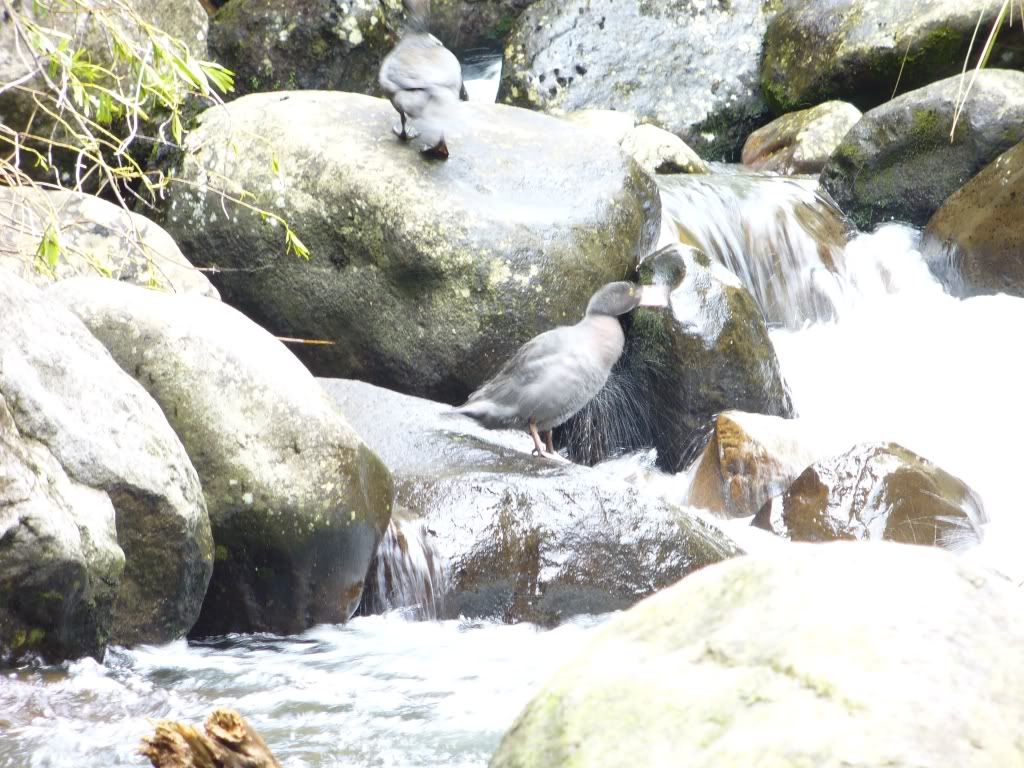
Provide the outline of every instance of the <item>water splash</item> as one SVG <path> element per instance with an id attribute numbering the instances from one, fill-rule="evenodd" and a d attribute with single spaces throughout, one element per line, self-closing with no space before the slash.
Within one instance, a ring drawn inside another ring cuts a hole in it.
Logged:
<path id="1" fill-rule="evenodd" d="M 431 534 L 423 521 L 397 512 L 392 518 L 380 544 L 368 577 L 360 612 L 364 614 L 378 614 L 399 610 L 406 618 L 420 620 L 435 620 L 444 616 L 444 598 L 449 582 L 445 563 L 434 547 Z"/>
<path id="2" fill-rule="evenodd" d="M 769 324 L 798 328 L 807 323 L 834 319 L 850 303 L 844 289 L 847 284 L 844 253 L 850 226 L 835 205 L 818 188 L 815 180 L 757 176 L 743 174 L 717 175 L 678 175 L 658 177 L 663 211 L 662 245 L 677 241 L 699 248 L 713 259 L 729 268 L 752 294 Z"/>

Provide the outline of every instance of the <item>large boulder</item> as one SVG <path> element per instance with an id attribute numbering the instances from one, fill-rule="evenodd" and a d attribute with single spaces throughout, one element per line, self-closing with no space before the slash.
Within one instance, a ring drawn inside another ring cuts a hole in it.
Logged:
<path id="1" fill-rule="evenodd" d="M 812 108 L 787 114 L 756 130 L 747 139 L 742 150 L 742 163 L 754 170 L 790 174 L 816 174 L 820 172 L 849 129 L 862 118 L 862 112 L 850 103 L 839 101 L 830 101 Z"/>
<path id="2" fill-rule="evenodd" d="M 365 0 L 343 3 L 332 0 L 294 0 L 285 6 L 275 0 L 231 0 L 214 17 L 210 26 L 210 49 L 217 61 L 235 72 L 236 94 L 240 96 L 251 92 L 303 89 L 324 89 L 376 94 L 380 92 L 377 77 L 381 61 L 398 40 L 398 34 L 391 20 L 398 21 L 399 0 L 372 3 Z"/>
<path id="3" fill-rule="evenodd" d="M 347 621 L 358 605 L 368 566 L 391 513 L 392 485 L 388 471 L 360 439 L 297 359 L 277 340 L 230 307 L 204 297 L 157 294 L 130 285 L 94 278 L 78 278 L 58 283 L 50 290 L 78 315 L 125 369 L 132 372 L 159 404 L 185 446 L 201 478 L 213 527 L 216 555 L 213 577 L 193 635 L 262 631 L 296 633 L 315 623 Z"/>
<path id="4" fill-rule="evenodd" d="M 205 275 L 190 264 L 169 234 L 149 219 L 94 196 L 61 190 L 46 190 L 32 186 L 0 187 L 0 268 L 5 268 L 38 285 L 82 274 L 101 274 L 120 280 L 173 292 L 196 293 L 217 298 L 218 294 Z"/>
<path id="5" fill-rule="evenodd" d="M 450 48 L 458 52 L 482 49 L 497 52 L 501 51 L 520 14 L 532 4 L 535 0 L 432 0 L 430 26 L 432 32 Z"/>
<path id="6" fill-rule="evenodd" d="M 89 655 L 101 660 L 110 635 L 114 603 L 124 567 L 124 555 L 117 542 L 114 509 L 107 494 L 72 481 L 45 445 L 20 434 L 5 398 L 0 391 L 0 666 L 16 664 L 32 654 L 52 663 Z"/>
<path id="7" fill-rule="evenodd" d="M 601 768 L 684 764 L 690 768 L 733 766 L 858 766 L 987 768 L 1024 765 L 1024 747 L 1018 726 L 1024 706 L 1024 619 L 1020 589 L 941 550 L 887 544 L 835 544 L 795 545 L 764 556 L 739 558 L 702 570 L 610 621 L 537 694 L 505 735 L 490 764 L 491 768 Z"/>
<path id="8" fill-rule="evenodd" d="M 899 220 L 923 227 L 948 197 L 1002 153 L 1024 139 L 1024 72 L 989 69 L 979 72 L 952 137 L 953 117 L 962 84 L 960 77 L 952 77 L 905 94 L 870 111 L 845 136 L 820 176 L 821 183 L 844 212 L 865 230 L 885 221 Z"/>
<path id="9" fill-rule="evenodd" d="M 763 0 L 738 0 L 695 3 L 690 0 L 666 0 L 657 4 L 643 0 L 590 0 L 586 3 L 568 3 L 561 0 L 539 0 L 520 17 L 506 47 L 498 100 L 535 109 L 572 111 L 595 107 L 626 111 L 676 134 L 706 159 L 737 159 L 742 142 L 751 130 L 768 121 L 768 110 L 758 83 L 762 40 L 772 4 Z"/>
<path id="10" fill-rule="evenodd" d="M 866 111 L 891 99 L 896 92 L 906 92 L 961 72 L 979 19 L 982 32 L 974 44 L 974 58 L 999 13 L 1000 3 L 984 0 L 783 0 L 781 9 L 769 22 L 764 42 L 764 57 L 761 83 L 766 97 L 778 113 L 809 107 L 830 99 L 843 99 Z M 1022 29 L 1017 23 L 1001 28 L 990 64 L 1011 69 L 1024 66 Z"/>
<path id="11" fill-rule="evenodd" d="M 183 636 L 197 620 L 213 565 L 213 546 L 205 501 L 195 469 L 161 411 L 140 385 L 123 371 L 76 317 L 54 300 L 7 271 L 0 271 L 0 306 L 5 308 L 0 330 L 0 388 L 19 434 L 46 447 L 73 483 L 105 493 L 116 512 L 117 540 L 127 559 L 114 601 L 110 640 L 117 643 L 166 642 Z"/>
<path id="12" fill-rule="evenodd" d="M 828 439 L 817 434 L 805 423 L 797 419 L 788 419 L 736 411 L 726 411 L 716 416 L 710 439 L 694 466 L 690 478 L 687 503 L 725 518 L 753 516 L 770 499 L 787 488 L 806 467 L 822 455 L 827 455 Z"/>
<path id="13" fill-rule="evenodd" d="M 334 342 L 299 347 L 296 352 L 316 374 L 358 378 L 406 392 L 453 402 L 463 399 L 529 338 L 553 326 L 578 321 L 593 291 L 608 281 L 622 279 L 653 245 L 659 226 L 659 202 L 653 182 L 612 143 L 581 142 L 572 126 L 544 115 L 497 105 L 460 104 L 448 137 L 451 158 L 446 162 L 430 161 L 390 133 L 397 116 L 388 102 L 342 92 L 254 94 L 203 114 L 175 173 L 192 183 L 172 186 L 162 222 L 187 254 L 198 254 L 228 269 L 214 279 L 224 298 L 275 334 Z M 284 252 L 280 229 L 267 226 L 259 216 L 222 199 L 212 180 L 226 177 L 262 194 L 258 202 L 282 213 L 311 251 L 308 263 Z"/>
<path id="14" fill-rule="evenodd" d="M 957 550 L 968 548 L 982 540 L 982 524 L 988 521 L 979 498 L 964 482 L 901 446 L 889 443 L 859 445 L 840 455 L 820 459 L 803 471 L 783 493 L 766 502 L 751 524 L 794 541 L 828 541 L 836 539 L 884 539 L 903 543 L 939 546 Z"/>
<path id="15" fill-rule="evenodd" d="M 750 295 L 729 272 L 694 248 L 678 245 L 665 247 L 648 257 L 641 266 L 641 280 L 646 284 L 664 287 L 668 297 L 668 308 L 641 307 L 632 316 L 624 352 L 603 392 L 555 433 L 559 443 L 568 446 L 570 455 L 589 464 L 616 453 L 651 445 L 657 449 L 659 466 L 674 473 L 688 466 L 704 447 L 712 418 L 720 412 L 732 409 L 791 418 L 794 409 L 764 319 Z"/>
<path id="16" fill-rule="evenodd" d="M 679 508 L 598 470 L 571 464 L 557 464 L 531 456 L 529 435 L 506 431 L 489 432 L 467 418 L 453 414 L 449 408 L 354 381 L 323 380 L 323 386 L 395 474 L 397 507 L 403 507 L 406 516 L 424 522 L 432 557 L 443 563 L 446 574 L 441 616 L 483 616 L 510 622 L 528 621 L 551 624 L 581 613 L 596 613 L 624 608 L 696 569 L 737 553 L 737 549 L 722 533 Z M 425 567 L 420 577 L 431 575 Z"/>
<path id="17" fill-rule="evenodd" d="M 1001 155 L 964 186 L 949 197 L 927 224 L 920 251 L 931 268 L 943 281 L 949 290 L 958 296 L 1003 293 L 1024 297 L 1024 221 L 1021 216 L 1021 206 L 1024 199 L 1024 141 Z"/>

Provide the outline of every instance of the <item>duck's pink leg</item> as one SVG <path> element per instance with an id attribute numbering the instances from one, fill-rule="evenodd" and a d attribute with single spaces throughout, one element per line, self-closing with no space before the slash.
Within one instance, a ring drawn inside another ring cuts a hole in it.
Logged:
<path id="1" fill-rule="evenodd" d="M 529 431 L 533 440 L 535 448 L 534 449 L 534 454 L 540 456 L 545 455 L 545 447 L 540 438 L 537 428 L 535 420 L 532 418 L 529 419 Z"/>

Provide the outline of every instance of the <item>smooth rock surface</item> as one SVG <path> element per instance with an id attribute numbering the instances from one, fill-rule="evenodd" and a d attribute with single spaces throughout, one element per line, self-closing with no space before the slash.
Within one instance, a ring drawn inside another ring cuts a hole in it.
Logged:
<path id="1" fill-rule="evenodd" d="M 189 263 L 169 234 L 149 219 L 94 196 L 75 192 L 28 187 L 0 187 L 0 266 L 39 286 L 45 286 L 56 280 L 83 274 L 100 274 L 128 282 L 178 293 L 193 293 L 219 298 L 218 293 L 206 277 Z M 49 230 L 56 236 L 60 249 L 59 259 L 54 267 L 39 256 L 40 245 Z"/>
<path id="2" fill-rule="evenodd" d="M 1001 155 L 964 186 L 949 197 L 927 224 L 920 251 L 933 271 L 954 295 L 963 296 L 1002 293 L 1024 297 L 1024 218 L 1021 214 L 1024 203 L 1024 143 L 1020 143 Z"/>
<path id="3" fill-rule="evenodd" d="M 882 543 L 835 543 L 824 545 L 792 545 L 768 555 L 738 558 L 704 569 L 610 621 L 536 695 L 503 738 L 490 768 L 601 768 L 684 764 L 689 768 L 722 768 L 728 766 L 795 766 L 821 768 L 996 768 L 1024 766 L 1024 742 L 1018 726 L 1024 706 L 1024 619 L 1020 589 L 941 550 Z"/>
<path id="4" fill-rule="evenodd" d="M 765 37 L 762 85 L 766 97 L 778 113 L 810 107 L 830 99 L 844 99 L 865 110 L 878 106 L 891 98 L 961 72 L 979 18 L 982 22 L 971 60 L 972 66 L 1002 3 L 980 0 L 783 0 L 779 12 L 770 20 Z M 1001 28 L 989 66 L 1012 69 L 1024 67 L 1023 34 L 1019 23 Z"/>
<path id="5" fill-rule="evenodd" d="M 756 130 L 746 139 L 742 154 L 742 163 L 755 170 L 787 174 L 816 174 L 820 172 L 835 149 L 849 130 L 862 116 L 861 111 L 848 102 L 830 101 L 812 108 L 787 114 Z"/>
<path id="6" fill-rule="evenodd" d="M 37 442 L 49 451 L 72 482 L 106 494 L 116 513 L 117 540 L 126 558 L 123 577 L 117 587 L 109 640 L 120 644 L 167 642 L 185 635 L 196 621 L 213 566 L 210 523 L 199 480 L 181 444 L 155 402 L 116 363 L 79 320 L 55 300 L 9 272 L 0 269 L 0 306 L 5 308 L 0 330 L 0 393 L 5 397 L 19 435 Z M 116 287 L 126 284 L 94 278 Z M 159 296 L 139 288 L 146 296 Z"/>
<path id="7" fill-rule="evenodd" d="M 460 103 L 447 136 L 451 159 L 433 162 L 391 134 L 397 116 L 388 102 L 344 93 L 297 92 L 251 95 L 203 114 L 177 172 L 186 179 L 210 184 L 218 173 L 262 194 L 258 202 L 284 214 L 312 253 L 309 263 L 285 253 L 282 232 L 226 202 L 210 187 L 205 195 L 181 185 L 172 188 L 162 222 L 187 255 L 200 254 L 229 269 L 214 279 L 224 298 L 276 335 L 331 341 L 333 345 L 301 345 L 295 351 L 315 374 L 350 377 L 449 402 L 460 402 L 528 339 L 552 326 L 578 322 L 592 293 L 604 283 L 624 278 L 653 245 L 659 226 L 659 201 L 652 180 L 613 144 L 582 144 L 572 126 L 543 115 L 502 106 Z"/>
<path id="8" fill-rule="evenodd" d="M 765 503 L 751 524 L 794 541 L 828 541 L 838 539 L 881 540 L 936 546 L 957 550 L 967 549 L 981 540 L 983 523 L 987 521 L 980 499 L 959 479 L 901 446 L 892 443 L 860 444 L 840 455 L 820 459 L 803 471 L 784 492 Z"/>
<path id="9" fill-rule="evenodd" d="M 705 159 L 737 159 L 746 134 L 767 121 L 768 109 L 759 87 L 759 64 L 763 36 L 773 3 L 756 0 L 697 2 L 693 0 L 590 0 L 585 3 L 567 3 L 560 0 L 539 0 L 520 16 L 505 50 L 499 101 L 535 109 L 573 111 L 592 107 L 627 111 L 680 137 Z"/>
<path id="10" fill-rule="evenodd" d="M 58 283 L 51 291 L 77 313 L 123 367 L 132 372 L 162 408 L 187 449 L 201 479 L 213 527 L 216 555 L 213 578 L 193 635 L 265 631 L 281 633 L 297 632 L 317 623 L 346 621 L 358 606 L 367 569 L 391 513 L 392 485 L 388 470 L 356 434 L 298 360 L 278 341 L 228 305 L 202 297 L 157 294 L 121 283 L 88 277 Z"/>
<path id="11" fill-rule="evenodd" d="M 868 112 L 845 136 L 820 176 L 821 184 L 848 216 L 863 229 L 870 229 L 881 222 L 893 220 L 924 226 L 942 203 L 990 162 L 1024 138 L 1024 72 L 986 68 L 978 76 L 961 115 L 952 142 L 950 136 L 960 77 L 949 78 L 903 95 Z"/>
<path id="12" fill-rule="evenodd" d="M 761 313 L 751 297 L 732 274 L 696 249 L 680 245 L 664 247 L 647 258 L 641 266 L 641 283 L 665 288 L 669 307 L 641 307 L 631 315 L 625 350 L 604 390 L 587 407 L 556 432 L 557 444 L 566 445 L 571 456 L 591 464 L 613 454 L 653 445 L 658 451 L 658 466 L 673 473 L 685 468 L 698 456 L 707 441 L 711 419 L 722 411 L 733 409 L 784 417 L 793 416 L 791 400 Z"/>
<path id="13" fill-rule="evenodd" d="M 531 442 L 526 432 L 488 431 L 443 405 L 405 396 L 360 382 L 322 379 L 321 384 L 395 474 L 397 507 L 409 518 L 421 520 L 428 535 L 429 556 L 443 562 L 447 577 L 440 615 L 486 617 L 509 622 L 528 621 L 551 625 L 577 614 L 620 610 L 700 567 L 736 554 L 738 550 L 722 533 L 682 509 L 650 495 L 605 471 L 530 456 Z"/>
<path id="14" fill-rule="evenodd" d="M 653 125 L 645 124 L 635 127 L 626 134 L 620 145 L 625 152 L 634 158 L 640 166 L 650 173 L 664 174 L 685 173 L 707 173 L 709 169 L 705 162 L 677 136 Z"/>
<path id="15" fill-rule="evenodd" d="M 124 567 L 125 556 L 117 543 L 114 509 L 107 494 L 71 481 L 48 449 L 40 443 L 19 433 L 4 396 L 0 391 L 0 666 L 16 664 L 34 656 L 51 663 L 88 656 L 102 659 L 110 635 L 114 603 Z"/>

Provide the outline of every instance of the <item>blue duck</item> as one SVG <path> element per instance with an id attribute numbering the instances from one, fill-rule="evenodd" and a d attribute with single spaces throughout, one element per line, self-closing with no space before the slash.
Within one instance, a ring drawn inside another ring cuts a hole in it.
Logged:
<path id="1" fill-rule="evenodd" d="M 448 152 L 442 123 L 456 101 L 467 98 L 460 63 L 453 53 L 428 31 L 430 7 L 430 0 L 402 0 L 407 12 L 406 28 L 398 44 L 383 60 L 379 74 L 379 83 L 400 116 L 400 122 L 394 126 L 394 132 L 403 140 L 413 139 L 421 133 L 407 124 L 407 120 L 423 120 L 422 128 L 426 128 L 427 153 L 446 160 Z"/>
<path id="2" fill-rule="evenodd" d="M 644 288 L 625 281 L 608 283 L 597 291 L 589 301 L 584 318 L 575 325 L 558 327 L 542 333 L 525 343 L 492 378 L 475 391 L 455 412 L 468 416 L 490 429 L 514 428 L 528 430 L 533 440 L 536 455 L 558 460 L 565 460 L 553 448 L 551 430 L 566 421 L 585 406 L 603 387 L 614 365 L 622 354 L 625 336 L 618 317 L 643 304 L 655 303 L 644 295 Z M 546 433 L 543 444 L 540 433 Z"/>

